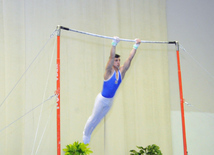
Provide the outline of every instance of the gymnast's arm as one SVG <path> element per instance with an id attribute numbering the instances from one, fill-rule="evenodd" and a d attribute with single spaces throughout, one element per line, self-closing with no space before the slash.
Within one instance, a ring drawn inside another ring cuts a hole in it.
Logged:
<path id="1" fill-rule="evenodd" d="M 107 80 L 111 75 L 113 71 L 114 71 L 112 67 L 114 63 L 115 54 L 116 50 L 116 46 L 119 41 L 119 38 L 118 37 L 114 37 L 114 40 L 112 42 L 112 47 L 111 47 L 109 59 L 106 65 L 104 76 L 104 80 Z"/>
<path id="2" fill-rule="evenodd" d="M 138 47 L 140 45 L 141 41 L 140 39 L 135 39 L 136 42 L 133 46 L 133 48 L 130 53 L 128 59 L 124 62 L 123 67 L 122 65 L 120 69 L 122 77 L 123 79 L 124 77 L 126 72 L 129 68 L 131 64 L 131 62 L 135 55 Z"/>

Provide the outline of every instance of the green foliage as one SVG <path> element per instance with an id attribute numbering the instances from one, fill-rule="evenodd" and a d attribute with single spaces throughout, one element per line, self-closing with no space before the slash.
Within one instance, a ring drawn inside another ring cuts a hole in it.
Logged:
<path id="1" fill-rule="evenodd" d="M 131 154 L 129 155 L 162 155 L 162 152 L 160 150 L 159 146 L 158 146 L 154 144 L 152 145 L 150 145 L 145 148 L 141 147 L 142 146 L 137 146 L 137 148 L 141 150 L 138 151 L 134 150 L 130 150 Z"/>
<path id="2" fill-rule="evenodd" d="M 67 145 L 66 148 L 63 149 L 63 150 L 65 153 L 65 155 L 89 155 L 94 152 L 90 150 L 91 149 L 86 147 L 90 144 L 79 143 L 78 141 L 76 142 L 75 142 L 72 144 Z"/>

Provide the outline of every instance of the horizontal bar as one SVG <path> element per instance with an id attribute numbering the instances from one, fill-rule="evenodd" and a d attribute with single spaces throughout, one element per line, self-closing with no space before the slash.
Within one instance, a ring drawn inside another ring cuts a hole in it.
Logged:
<path id="1" fill-rule="evenodd" d="M 97 37 L 109 39 L 113 40 L 115 38 L 113 37 L 105 36 L 91 33 L 77 30 L 66 28 L 68 27 L 58 26 L 59 29 L 59 27 L 64 30 L 65 30 L 79 33 L 88 35 Z M 177 41 L 150 41 L 142 40 L 141 43 L 150 43 L 165 44 L 175 44 L 176 46 Z M 135 42 L 135 40 L 128 39 L 124 39 L 120 38 L 120 41 L 133 42 Z"/>

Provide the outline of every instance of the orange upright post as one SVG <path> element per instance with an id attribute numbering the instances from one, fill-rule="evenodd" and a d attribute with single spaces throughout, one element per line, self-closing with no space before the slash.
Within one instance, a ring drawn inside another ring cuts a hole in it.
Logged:
<path id="1" fill-rule="evenodd" d="M 61 148 L 60 133 L 60 27 L 58 26 L 57 42 L 57 67 L 56 65 L 57 73 L 56 84 L 57 84 L 56 88 L 57 100 L 57 110 L 56 108 L 57 112 L 57 155 L 60 155 L 61 153 Z"/>
<path id="2" fill-rule="evenodd" d="M 182 125 L 183 137 L 183 141 L 184 155 L 187 155 L 188 151 L 187 153 L 187 147 L 186 136 L 185 123 L 184 108 L 184 103 L 183 94 L 182 85 L 181 70 L 180 64 L 179 49 L 179 44 L 180 43 L 176 42 L 177 50 L 177 59 L 178 73 L 179 87 L 180 95 L 180 99 L 181 113 Z"/>

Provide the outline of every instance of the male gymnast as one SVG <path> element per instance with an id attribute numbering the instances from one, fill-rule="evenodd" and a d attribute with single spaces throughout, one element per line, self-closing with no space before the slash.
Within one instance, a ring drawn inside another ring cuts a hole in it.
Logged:
<path id="1" fill-rule="evenodd" d="M 141 41 L 140 39 L 135 39 L 135 43 L 133 46 L 133 48 L 130 53 L 128 58 L 125 62 L 124 65 L 120 66 L 120 55 L 116 54 L 116 47 L 120 40 L 119 37 L 115 37 L 112 41 L 112 45 L 110 53 L 110 56 L 105 69 L 103 87 L 102 92 L 97 95 L 94 106 L 92 114 L 88 119 L 85 126 L 83 133 L 83 140 L 84 144 L 88 144 L 90 141 L 91 135 L 96 126 L 97 126 L 102 119 L 107 114 L 111 107 L 113 102 L 114 96 L 121 82 L 124 77 L 126 72 L 129 68 L 132 60 L 136 52 L 139 45 L 140 45 Z"/>

